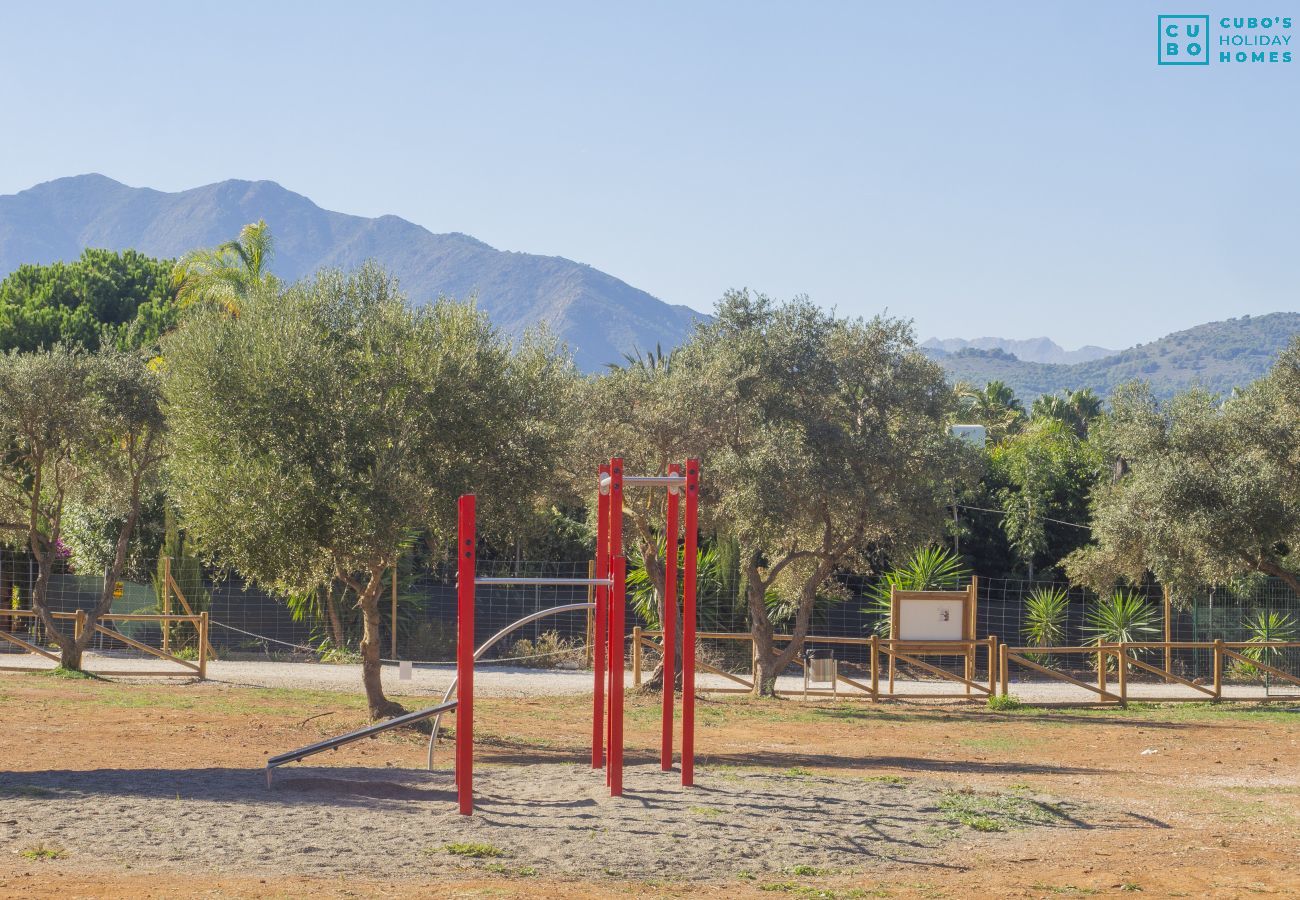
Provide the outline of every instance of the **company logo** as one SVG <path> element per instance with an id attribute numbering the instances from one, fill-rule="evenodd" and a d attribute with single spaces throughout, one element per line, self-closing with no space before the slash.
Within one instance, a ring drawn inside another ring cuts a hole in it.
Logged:
<path id="1" fill-rule="evenodd" d="M 1211 35 L 1211 15 L 1158 15 L 1158 64 L 1174 66 L 1208 66 L 1213 61 L 1220 64 L 1272 64 L 1292 62 L 1292 19 L 1288 17 L 1250 16 L 1223 16 L 1213 18 L 1214 35 Z"/>
<path id="2" fill-rule="evenodd" d="M 1158 65 L 1209 65 L 1209 15 L 1159 15 L 1158 20 L 1159 40 Z"/>

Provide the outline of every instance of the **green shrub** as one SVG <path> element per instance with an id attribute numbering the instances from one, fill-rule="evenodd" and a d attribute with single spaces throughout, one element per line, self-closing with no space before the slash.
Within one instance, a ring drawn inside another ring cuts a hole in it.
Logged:
<path id="1" fill-rule="evenodd" d="M 1061 646 L 1066 638 L 1066 619 L 1068 611 L 1068 595 L 1066 589 L 1059 587 L 1037 587 L 1027 596 L 1025 602 L 1025 622 L 1023 630 L 1023 637 L 1027 644 L 1039 647 Z"/>
<path id="2" fill-rule="evenodd" d="M 1016 711 L 1024 708 L 1025 704 L 1015 696 L 1009 694 L 1007 695 L 995 695 L 989 696 L 987 703 L 989 709 L 995 711 Z"/>
<path id="3" fill-rule="evenodd" d="M 1248 642 L 1255 644 L 1266 644 L 1272 642 L 1291 642 L 1296 640 L 1296 621 L 1292 615 L 1278 612 L 1261 612 L 1242 623 L 1250 635 Z M 1285 651 L 1276 647 L 1259 646 L 1243 648 L 1240 653 L 1251 661 L 1277 667 Z M 1260 678 L 1268 673 L 1251 663 L 1233 659 L 1231 671 L 1235 677 Z"/>
<path id="4" fill-rule="evenodd" d="M 1091 646 L 1119 643 L 1139 642 L 1152 639 L 1159 634 L 1160 613 L 1148 599 L 1138 594 L 1124 591 L 1117 591 L 1109 597 L 1101 599 L 1087 615 L 1085 629 L 1091 636 L 1087 642 Z M 1107 667 L 1113 666 L 1113 660 L 1107 656 Z M 1146 651 L 1134 650 L 1135 655 Z"/>

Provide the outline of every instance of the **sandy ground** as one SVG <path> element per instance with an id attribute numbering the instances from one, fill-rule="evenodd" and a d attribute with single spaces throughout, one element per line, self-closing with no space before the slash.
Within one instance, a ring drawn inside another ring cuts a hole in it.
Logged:
<path id="1" fill-rule="evenodd" d="M 469 820 L 453 814 L 447 769 L 423 773 L 423 739 L 396 732 L 279 770 L 273 791 L 266 791 L 262 766 L 267 756 L 351 729 L 364 720 L 356 694 L 274 690 L 219 684 L 122 684 L 0 674 L 0 896 L 587 896 L 1040 897 L 1143 892 L 1143 896 L 1300 896 L 1300 706 L 1205 706 L 1004 714 L 949 704 L 790 703 L 730 698 L 702 702 L 699 713 L 699 787 L 688 792 L 656 766 L 658 697 L 629 697 L 627 797 L 612 800 L 588 765 L 589 711 L 570 697 L 483 698 L 478 714 L 480 813 Z M 479 844 L 500 856 L 467 857 L 448 851 L 451 844 Z"/>
<path id="2" fill-rule="evenodd" d="M 359 691 L 361 682 L 360 665 L 295 662 L 214 660 L 208 663 L 208 679 L 237 686 L 310 690 Z M 593 689 L 591 673 L 571 670 L 552 670 L 484 664 L 476 672 L 476 688 L 482 695 L 517 698 L 587 694 Z M 411 680 L 402 680 L 396 665 L 383 667 L 384 691 L 395 696 L 440 695 L 455 677 L 453 665 L 426 665 L 413 667 Z M 1011 693 L 1025 702 L 1042 704 L 1092 702 L 1096 694 L 1063 682 L 1024 678 L 1012 681 Z M 169 665 L 161 660 L 88 652 L 85 664 L 87 669 L 115 677 L 128 677 L 132 671 L 157 671 Z M 1164 698 L 1205 700 L 1195 689 L 1176 684 L 1165 685 L 1133 676 L 1128 689 L 1133 700 Z M 958 699 L 966 697 L 965 686 L 951 681 L 899 679 L 895 682 L 895 693 L 904 696 L 943 693 Z M 1285 685 L 1266 691 L 1261 683 L 1224 685 L 1224 697 L 1232 699 L 1262 699 L 1269 696 L 1300 699 L 1300 686 Z M 6 656 L 0 659 L 4 665 L 24 666 L 33 671 L 52 669 L 55 663 L 34 656 Z M 701 691 L 739 686 L 717 675 L 700 673 L 696 679 Z M 778 690 L 794 696 L 802 692 L 802 677 L 784 676 L 778 679 Z M 850 698 L 855 692 L 850 688 L 840 686 Z M 633 686 L 630 671 L 625 684 Z"/>

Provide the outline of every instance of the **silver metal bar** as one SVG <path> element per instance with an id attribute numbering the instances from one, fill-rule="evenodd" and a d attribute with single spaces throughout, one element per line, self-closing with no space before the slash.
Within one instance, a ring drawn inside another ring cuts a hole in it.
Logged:
<path id="1" fill-rule="evenodd" d="M 486 651 L 519 627 L 549 616 L 574 611 L 595 609 L 596 604 L 592 602 L 578 602 L 545 609 L 529 614 L 510 624 L 492 636 L 475 651 L 474 659 L 478 660 Z M 432 772 L 434 748 L 439 732 L 441 713 L 434 717 L 428 746 L 427 767 Z M 458 685 L 455 676 L 444 693 L 442 703 L 446 704 Z"/>
<path id="2" fill-rule="evenodd" d="M 407 713 L 388 720 L 365 727 L 349 733 L 312 744 L 268 759 L 266 763 L 267 788 L 271 787 L 272 769 L 293 762 L 326 750 L 332 750 L 352 742 L 431 717 L 439 717 L 442 713 L 457 706 L 457 701 L 449 701 L 445 696 L 443 702 L 433 707 Z"/>
<path id="3" fill-rule="evenodd" d="M 581 578 L 523 577 L 505 576 L 507 577 L 476 577 L 475 582 L 476 586 L 511 585 L 564 586 L 600 586 L 613 587 L 613 579 Z"/>
<path id="4" fill-rule="evenodd" d="M 622 481 L 624 487 L 667 487 L 675 492 L 677 488 L 684 487 L 686 483 L 686 477 L 679 475 L 668 475 L 666 476 L 625 476 Z M 608 494 L 612 476 L 602 473 L 599 478 L 599 489 L 601 494 Z"/>

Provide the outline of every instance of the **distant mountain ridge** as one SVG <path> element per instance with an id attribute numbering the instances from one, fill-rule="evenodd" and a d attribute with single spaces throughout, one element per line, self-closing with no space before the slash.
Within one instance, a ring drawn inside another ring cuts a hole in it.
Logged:
<path id="1" fill-rule="evenodd" d="M 1300 332 L 1300 313 L 1281 312 L 1258 316 L 1246 316 L 1197 326 L 1099 359 L 1069 364 L 1040 363 L 1021 359 L 1000 347 L 983 349 L 967 346 L 952 354 L 933 346 L 924 351 L 941 364 L 951 380 L 980 385 L 992 380 L 1005 381 L 1026 405 L 1040 395 L 1064 389 L 1091 388 L 1104 397 L 1119 384 L 1136 379 L 1149 381 L 1156 396 L 1166 397 L 1195 384 L 1223 395 L 1264 375 L 1279 355 Z"/>
<path id="2" fill-rule="evenodd" d="M 277 242 L 272 271 L 292 281 L 325 267 L 352 268 L 372 258 L 397 277 L 412 303 L 425 304 L 442 294 L 464 300 L 472 296 L 499 327 L 514 335 L 540 322 L 569 344 L 581 369 L 593 371 L 637 348 L 680 345 L 701 314 L 682 305 L 670 305 L 599 270 L 564 258 L 498 250 L 464 233 L 437 234 L 391 214 L 373 219 L 329 211 L 273 182 L 231 180 L 173 193 L 129 186 L 95 174 L 58 179 L 0 199 L 0 278 L 23 264 L 75 259 L 85 248 L 134 249 L 155 257 L 170 258 L 233 238 L 244 224 L 265 218 Z"/>
<path id="3" fill-rule="evenodd" d="M 979 350 L 1001 350 L 1027 362 L 1066 364 L 1091 361 L 1113 355 L 1116 351 L 1092 345 L 1088 345 L 1075 350 L 1066 350 L 1047 337 L 1019 340 L 994 337 L 983 337 L 970 340 L 959 338 L 942 339 L 932 338 L 923 342 L 921 347 L 928 350 L 940 350 L 951 355 L 969 348 Z"/>

